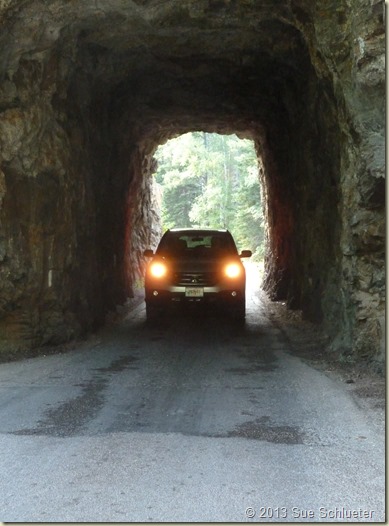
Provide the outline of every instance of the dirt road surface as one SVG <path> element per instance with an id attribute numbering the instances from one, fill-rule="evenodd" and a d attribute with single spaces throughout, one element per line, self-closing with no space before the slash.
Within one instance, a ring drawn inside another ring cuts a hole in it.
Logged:
<path id="1" fill-rule="evenodd" d="M 297 356 L 280 321 L 274 323 L 269 305 L 254 286 L 248 292 L 248 311 L 245 327 L 240 327 L 213 313 L 179 312 L 151 326 L 146 323 L 144 303 L 132 309 L 125 319 L 106 328 L 97 335 L 67 352 L 0 364 L 0 521 L 118 522 L 145 521 L 299 522 L 384 521 L 385 462 L 384 411 L 382 402 L 365 403 L 355 395 L 355 382 Z"/>

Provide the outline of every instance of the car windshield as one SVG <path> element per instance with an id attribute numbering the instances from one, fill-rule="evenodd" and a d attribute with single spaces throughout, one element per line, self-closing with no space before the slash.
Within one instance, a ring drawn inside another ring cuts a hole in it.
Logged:
<path id="1" fill-rule="evenodd" d="M 192 257 L 198 255 L 202 257 L 219 257 L 225 255 L 237 254 L 237 249 L 231 236 L 221 233 L 186 233 L 170 233 L 162 239 L 157 252 L 161 255 L 169 255 L 183 257 Z"/>

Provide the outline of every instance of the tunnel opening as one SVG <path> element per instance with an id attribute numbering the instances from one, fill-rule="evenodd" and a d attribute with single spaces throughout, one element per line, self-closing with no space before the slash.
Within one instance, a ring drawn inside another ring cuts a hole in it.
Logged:
<path id="1" fill-rule="evenodd" d="M 340 183 L 341 135 L 338 119 L 341 102 L 336 99 L 330 79 L 316 71 L 301 33 L 290 26 L 275 21 L 270 28 L 279 36 L 286 31 L 290 39 L 287 49 L 277 48 L 275 56 L 270 56 L 267 48 L 261 55 L 247 50 L 243 63 L 240 57 L 208 57 L 199 53 L 173 57 L 155 48 L 140 66 L 127 58 L 116 57 L 132 68 L 131 75 L 121 79 L 114 87 L 104 85 L 92 90 L 91 111 L 95 119 L 90 130 L 106 130 L 106 136 L 94 136 L 94 170 L 103 174 L 98 177 L 101 182 L 112 176 L 107 172 L 116 172 L 112 187 L 103 187 L 102 196 L 115 192 L 113 217 L 104 219 L 105 230 L 116 228 L 118 247 L 105 251 L 102 274 L 107 276 L 107 283 L 103 288 L 103 304 L 112 305 L 125 300 L 126 295 L 131 295 L 141 279 L 144 264 L 140 249 L 151 242 L 156 233 L 157 218 L 153 214 L 152 197 L 148 189 L 155 166 L 153 157 L 156 147 L 170 138 L 194 129 L 226 134 L 235 133 L 254 140 L 258 157 L 263 160 L 261 183 L 265 189 L 264 196 L 266 231 L 265 277 L 264 288 L 273 300 L 285 300 L 290 308 L 302 310 L 304 317 L 315 322 L 323 322 L 323 303 L 331 303 L 330 312 L 340 307 L 333 299 L 333 292 L 338 289 L 340 259 L 336 253 L 340 234 Z M 108 52 L 88 43 L 83 50 L 88 64 L 93 63 L 95 70 L 106 66 Z M 114 162 L 107 167 L 107 159 Z"/>
<path id="2" fill-rule="evenodd" d="M 162 231 L 172 228 L 202 228 L 227 229 L 233 234 L 239 250 L 250 249 L 255 260 L 263 259 L 263 220 L 259 174 L 261 164 L 257 157 L 253 141 L 240 138 L 235 135 L 211 134 L 196 130 L 174 138 L 159 146 L 154 155 L 157 164 L 153 185 L 155 196 L 155 201 L 158 205 Z"/>
<path id="3" fill-rule="evenodd" d="M 303 310 L 308 318 L 322 321 L 321 295 L 328 277 L 322 263 L 332 264 L 335 258 L 338 195 L 339 153 L 335 105 L 330 84 L 318 79 L 298 33 L 288 27 L 292 41 L 287 58 L 278 63 L 274 57 L 250 57 L 243 66 L 224 59 L 212 60 L 199 56 L 169 60 L 157 56 L 147 67 L 137 70 L 135 65 L 132 75 L 113 87 L 96 88 L 97 73 L 108 60 L 106 49 L 89 44 L 80 48 L 79 59 L 83 66 L 72 78 L 65 98 L 53 97 L 53 105 L 66 121 L 64 125 L 73 159 L 85 172 L 81 176 L 86 206 L 92 219 L 90 223 L 74 218 L 79 256 L 72 273 L 73 283 L 83 280 L 81 266 L 89 275 L 90 288 L 84 286 L 84 302 L 71 299 L 65 310 L 76 311 L 83 324 L 99 324 L 106 310 L 126 301 L 140 283 L 143 270 L 142 247 L 148 244 L 157 227 L 150 189 L 150 178 L 154 169 L 154 153 L 156 146 L 167 138 L 195 127 L 223 133 L 238 133 L 253 139 L 264 166 L 262 177 L 267 225 L 265 268 L 265 288 L 274 300 L 286 299 L 289 306 Z M 87 322 L 82 319 L 83 306 L 92 319 Z M 330 202 L 334 212 L 329 219 L 325 210 Z M 286 27 L 275 23 L 273 28 L 279 33 Z M 193 75 L 193 63 L 201 70 L 199 76 Z M 158 73 L 160 83 L 153 81 Z M 318 231 L 312 233 L 313 222 Z M 311 254 L 307 259 L 307 246 Z"/>
<path id="4" fill-rule="evenodd" d="M 336 279 L 337 271 L 332 267 L 336 257 L 334 251 L 337 243 L 339 188 L 339 151 L 335 117 L 336 105 L 330 94 L 318 92 L 318 86 L 313 84 L 311 88 L 313 92 L 315 115 L 295 109 L 294 118 L 286 128 L 285 107 L 279 109 L 278 128 L 274 129 L 275 123 L 274 112 L 271 126 L 265 131 L 262 124 L 256 124 L 251 130 L 242 132 L 254 138 L 258 156 L 264 159 L 260 175 L 263 187 L 266 223 L 266 274 L 264 287 L 273 300 L 286 300 L 289 307 L 302 310 L 305 318 L 318 322 L 323 321 L 322 298 L 325 286 L 332 279 Z M 142 169 L 148 172 L 152 171 L 153 159 L 149 154 L 144 156 Z M 290 146 L 291 137 L 296 133 L 301 134 L 295 147 Z M 218 124 L 213 127 L 219 132 L 225 128 Z M 329 204 L 333 212 L 329 218 L 327 211 Z M 323 132 L 324 127 L 329 130 L 327 137 Z M 314 133 L 308 123 L 314 123 Z M 312 251 L 308 258 L 307 247 Z M 324 115 L 327 122 L 320 122 Z M 331 266 L 334 274 L 329 276 Z M 294 100 L 292 108 L 298 104 Z M 297 122 L 303 118 L 304 124 Z M 328 268 L 322 269 L 325 262 Z"/>
<path id="5" fill-rule="evenodd" d="M 337 348 L 362 356 L 371 344 L 382 351 L 384 319 L 384 203 L 379 198 L 383 178 L 382 115 L 380 108 L 385 87 L 381 73 L 383 28 L 375 6 L 355 11 L 344 1 L 336 10 L 322 4 L 322 9 L 296 0 L 287 5 L 230 2 L 168 3 L 164 7 L 151 0 L 122 6 L 70 5 L 59 0 L 51 7 L 31 0 L 19 8 L 10 0 L 2 12 L 0 104 L 0 175 L 1 347 L 18 349 L 66 341 L 102 325 L 106 312 L 133 295 L 143 270 L 142 250 L 158 235 L 158 221 L 151 191 L 155 149 L 169 138 L 194 130 L 237 135 L 253 140 L 263 164 L 262 179 L 266 233 L 264 289 L 273 300 L 285 300 L 290 308 L 302 310 L 304 318 L 325 324 Z"/>

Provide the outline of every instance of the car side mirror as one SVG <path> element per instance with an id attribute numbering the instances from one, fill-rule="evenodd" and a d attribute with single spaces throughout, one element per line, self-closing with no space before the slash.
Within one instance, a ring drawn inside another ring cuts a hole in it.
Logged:
<path id="1" fill-rule="evenodd" d="M 252 251 L 250 250 L 242 250 L 241 254 L 240 255 L 241 258 L 247 258 L 252 256 Z"/>
<path id="2" fill-rule="evenodd" d="M 149 249 L 145 249 L 143 255 L 146 257 L 152 257 L 154 254 L 153 250 Z"/>

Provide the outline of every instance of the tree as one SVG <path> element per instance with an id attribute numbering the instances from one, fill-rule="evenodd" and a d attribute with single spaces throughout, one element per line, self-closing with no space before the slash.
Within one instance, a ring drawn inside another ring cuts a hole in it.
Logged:
<path id="1" fill-rule="evenodd" d="M 227 228 L 233 233 L 239 248 L 251 248 L 259 257 L 262 251 L 263 235 L 263 223 L 260 186 L 258 175 L 258 162 L 252 141 L 239 139 L 236 135 L 227 135 L 209 134 L 202 132 L 192 132 L 171 140 L 157 150 L 158 169 L 155 175 L 157 181 L 162 187 L 163 191 L 161 215 L 164 229 L 176 227 L 194 227 Z"/>

